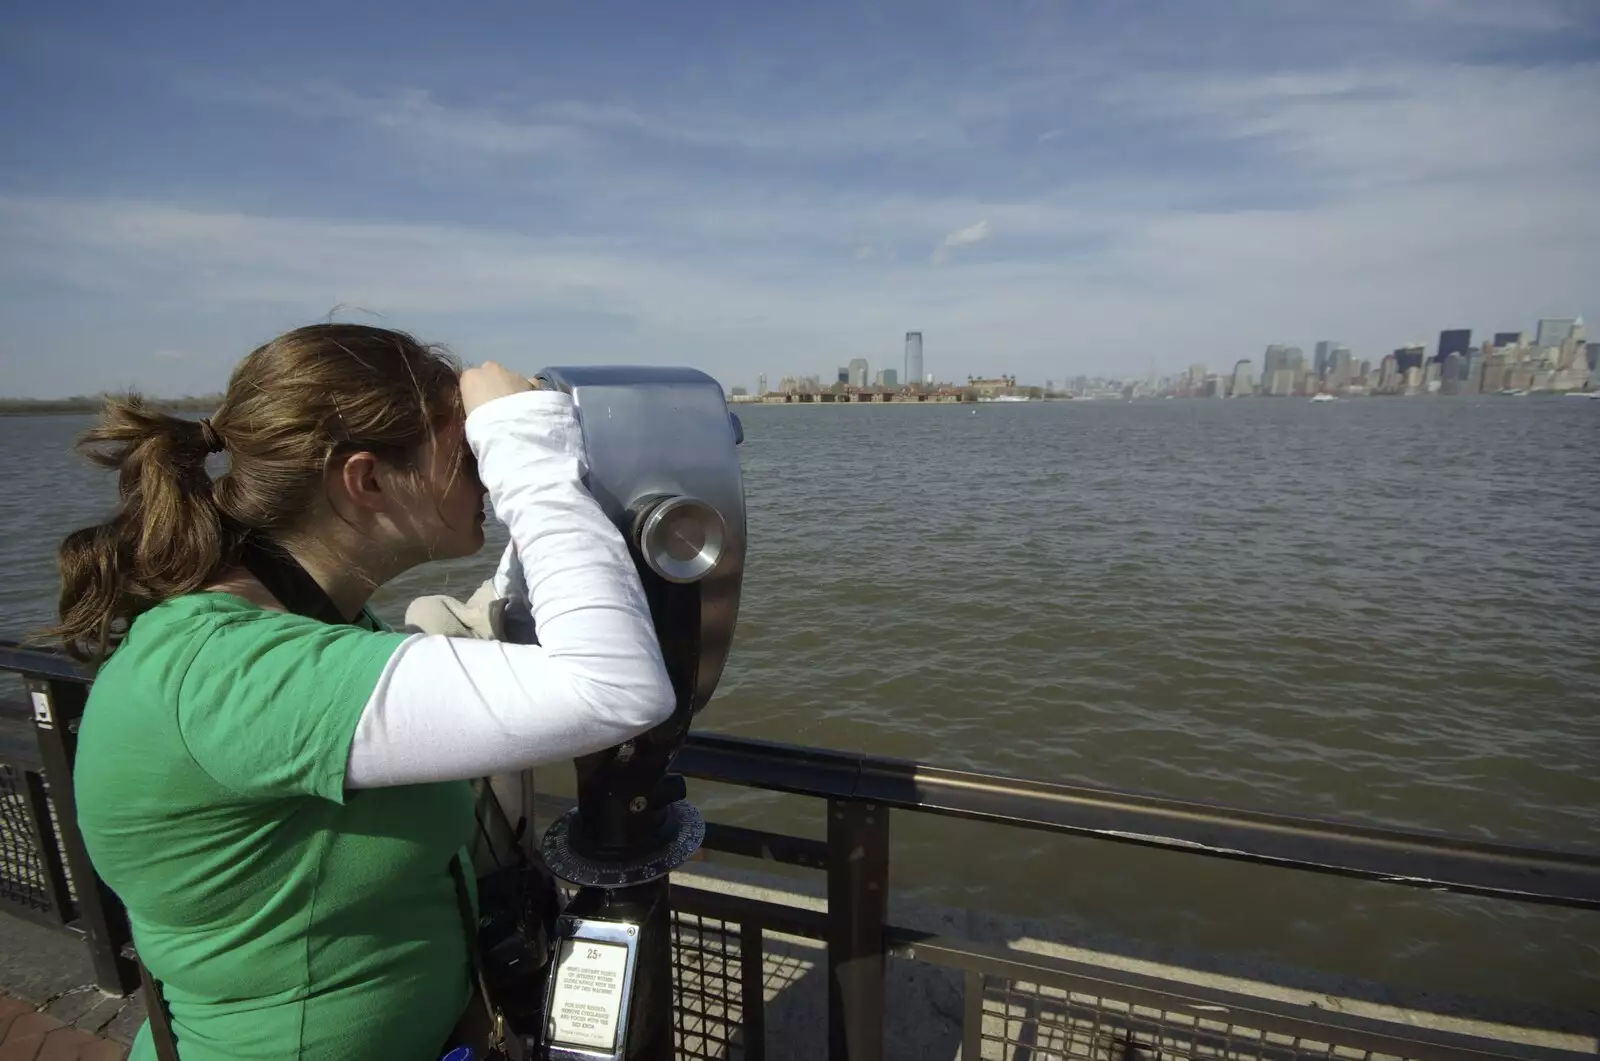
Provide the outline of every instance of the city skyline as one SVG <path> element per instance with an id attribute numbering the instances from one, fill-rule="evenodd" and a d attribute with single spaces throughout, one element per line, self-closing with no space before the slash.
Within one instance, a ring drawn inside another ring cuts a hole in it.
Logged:
<path id="1" fill-rule="evenodd" d="M 214 390 L 249 349 L 289 328 L 330 316 L 398 326 L 474 360 L 534 367 L 568 361 L 692 364 L 747 387 L 759 371 L 830 371 L 858 356 L 893 367 L 904 331 L 924 331 L 929 369 L 1042 379 L 1080 373 L 1130 376 L 1205 359 L 1217 371 L 1271 343 L 1336 337 L 1363 355 L 1459 322 L 1549 317 L 1589 301 L 1600 266 L 1600 224 L 1590 191 L 1600 173 L 1600 14 L 1591 0 L 1358 0 L 1338 5 L 1249 0 L 1142 10 L 1109 0 L 1018 7 L 896 0 L 792 6 L 503 5 L 466 19 L 443 7 L 399 5 L 375 20 L 351 8 L 288 0 L 272 5 L 20 6 L 4 15 L 0 91 L 20 103 L 0 115 L 8 156 L 0 187 L 0 391 L 44 396 L 131 385 L 166 394 Z"/>
<path id="2" fill-rule="evenodd" d="M 1239 386 L 1241 366 L 1248 366 L 1251 381 L 1270 391 L 1270 373 L 1286 368 L 1273 363 L 1275 357 L 1299 356 L 1302 369 L 1320 380 L 1331 378 L 1341 387 L 1353 382 L 1362 364 L 1375 371 L 1386 358 L 1406 352 L 1398 367 L 1402 377 L 1414 358 L 1415 366 L 1426 375 L 1428 364 L 1443 363 L 1452 352 L 1463 356 L 1481 352 L 1484 341 L 1494 347 L 1521 344 L 1536 352 L 1548 348 L 1555 333 L 1564 336 L 1575 324 L 1582 333 L 1585 319 L 1581 313 L 1568 317 L 1537 318 L 1531 327 L 1513 331 L 1467 328 L 1441 328 L 1431 341 L 1413 337 L 1387 348 L 1364 355 L 1337 339 L 1320 339 L 1307 344 L 1314 352 L 1307 360 L 1303 348 L 1293 343 L 1267 343 L 1263 352 L 1238 357 L 1225 364 L 1200 361 L 1159 371 L 1153 360 L 1144 372 L 1135 371 L 1120 375 L 1059 371 L 1034 379 L 1024 378 L 1018 386 L 1039 387 L 1051 379 L 1093 378 L 1108 381 L 1134 381 L 1147 384 L 1147 389 L 1183 376 L 1229 380 L 1230 392 Z M 819 384 L 837 382 L 863 388 L 857 379 L 874 377 L 872 357 L 857 355 L 835 373 L 797 371 L 790 367 L 760 372 L 760 384 L 772 380 L 817 380 Z M 1004 372 L 987 370 L 987 364 L 978 364 L 931 373 L 939 384 L 960 386 L 964 379 L 1003 376 Z M 924 365 L 924 332 L 905 332 L 904 362 L 909 366 L 915 339 L 915 355 L 919 369 Z M 1600 367 L 1594 363 L 1595 351 L 1586 351 L 1586 363 L 1591 376 L 1579 390 L 1600 385 Z M 747 391 L 748 387 L 740 380 L 724 381 L 725 386 Z M 909 371 L 898 380 L 901 387 L 912 383 Z M 758 384 L 757 394 L 770 392 Z M 1597 345 L 1592 341 L 1584 340 L 1586 348 Z M 1473 337 L 1482 335 L 1484 340 L 1474 343 Z M 872 386 L 885 385 L 879 377 Z"/>

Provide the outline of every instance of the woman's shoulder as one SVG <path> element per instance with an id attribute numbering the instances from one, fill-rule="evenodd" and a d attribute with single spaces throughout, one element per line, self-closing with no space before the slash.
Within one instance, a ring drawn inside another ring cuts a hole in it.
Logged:
<path id="1" fill-rule="evenodd" d="M 240 623 L 272 623 L 295 618 L 284 613 L 271 611 L 239 596 L 225 592 L 201 591 L 169 599 L 142 613 L 132 623 L 117 650 L 107 662 L 107 668 L 119 660 L 129 660 L 165 650 L 195 647 L 198 638 L 218 629 Z"/>
<path id="2" fill-rule="evenodd" d="M 122 642 L 102 668 L 96 684 L 109 678 L 117 684 L 139 675 L 150 677 L 162 675 L 180 680 L 197 656 L 205 655 L 212 664 L 223 663 L 225 657 L 253 656 L 255 647 L 270 647 L 292 653 L 297 645 L 311 652 L 330 641 L 389 631 L 366 610 L 356 625 L 332 627 L 304 616 L 264 607 L 236 594 L 207 590 L 170 599 L 139 615 L 131 625 Z"/>

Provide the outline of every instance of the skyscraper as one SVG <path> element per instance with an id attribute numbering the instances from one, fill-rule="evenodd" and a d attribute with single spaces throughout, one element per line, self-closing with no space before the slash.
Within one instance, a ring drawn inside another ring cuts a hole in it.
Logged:
<path id="1" fill-rule="evenodd" d="M 1284 351 L 1281 371 L 1287 373 L 1287 387 L 1279 387 L 1277 372 L 1270 378 L 1271 388 L 1270 393 L 1289 395 L 1301 392 L 1305 389 L 1305 382 L 1307 371 L 1306 357 L 1300 347 L 1290 346 Z"/>
<path id="2" fill-rule="evenodd" d="M 846 366 L 840 366 L 837 370 L 836 383 L 848 385 L 850 378 L 849 368 Z"/>
<path id="3" fill-rule="evenodd" d="M 1392 392 L 1398 388 L 1401 374 L 1398 365 L 1398 359 L 1396 355 L 1389 355 L 1383 359 L 1379 373 L 1378 389 L 1383 392 Z"/>
<path id="4" fill-rule="evenodd" d="M 1341 344 L 1330 339 L 1316 342 L 1314 349 L 1313 372 L 1318 380 L 1326 378 L 1331 370 L 1334 350 Z"/>
<path id="5" fill-rule="evenodd" d="M 1558 349 L 1568 337 L 1574 325 L 1578 323 L 1578 318 L 1539 319 L 1536 335 L 1535 348 L 1541 350 L 1553 347 Z"/>
<path id="6" fill-rule="evenodd" d="M 922 383 L 924 379 L 923 346 L 922 332 L 907 332 L 905 338 L 904 364 L 906 382 L 914 385 Z"/>
<path id="7" fill-rule="evenodd" d="M 1523 332 L 1494 332 L 1493 348 L 1500 348 L 1518 346 L 1523 342 Z"/>
<path id="8" fill-rule="evenodd" d="M 1327 381 L 1335 388 L 1348 386 L 1356 375 L 1351 352 L 1348 347 L 1341 344 L 1336 346 L 1330 351 L 1326 375 Z"/>
<path id="9" fill-rule="evenodd" d="M 864 388 L 868 386 L 868 380 L 869 366 L 867 360 L 862 358 L 856 358 L 851 360 L 848 367 L 849 379 L 849 384 L 859 388 Z"/>
<path id="10" fill-rule="evenodd" d="M 765 373 L 758 375 L 757 388 L 756 394 L 759 396 L 765 395 L 768 391 L 768 378 Z"/>
<path id="11" fill-rule="evenodd" d="M 1273 344 L 1268 346 L 1264 354 L 1262 381 L 1264 386 L 1271 380 L 1274 372 L 1281 368 L 1285 367 L 1285 358 L 1288 348 L 1281 344 Z"/>
<path id="12" fill-rule="evenodd" d="M 1420 343 L 1412 343 L 1397 349 L 1393 352 L 1398 373 L 1403 376 L 1411 368 L 1417 368 L 1420 372 L 1426 357 L 1425 347 Z"/>
<path id="13" fill-rule="evenodd" d="M 1254 382 L 1252 373 L 1253 365 L 1249 359 L 1236 361 L 1229 392 L 1231 396 L 1238 397 L 1250 395 L 1254 393 Z"/>
<path id="14" fill-rule="evenodd" d="M 1464 359 L 1471 350 L 1471 329 L 1453 329 L 1440 332 L 1437 350 L 1434 358 L 1435 362 L 1443 362 L 1452 354 L 1460 354 Z"/>

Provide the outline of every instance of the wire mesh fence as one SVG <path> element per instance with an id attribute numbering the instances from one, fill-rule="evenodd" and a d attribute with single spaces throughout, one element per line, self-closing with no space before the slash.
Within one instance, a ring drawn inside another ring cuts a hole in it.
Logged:
<path id="1" fill-rule="evenodd" d="M 1089 1061 L 1403 1061 L 1403 1055 L 1385 1054 L 1339 1043 L 1334 1028 L 1298 1035 L 1255 1029 L 1230 1020 L 1222 1006 L 1210 1013 L 1135 1004 L 1113 998 L 980 974 L 982 1009 L 979 1056 L 986 1061 L 1085 1059 Z"/>
<path id="2" fill-rule="evenodd" d="M 36 825 L 32 819 L 33 811 L 27 788 L 29 782 L 27 771 L 15 764 L 0 760 L 0 908 L 39 915 L 50 914 L 53 908 L 36 836 Z"/>
<path id="3" fill-rule="evenodd" d="M 745 1054 L 743 990 L 744 964 L 739 925 L 689 914 L 675 914 L 673 929 L 673 958 L 675 1005 L 674 1018 L 678 1058 L 684 1061 L 743 1061 Z"/>

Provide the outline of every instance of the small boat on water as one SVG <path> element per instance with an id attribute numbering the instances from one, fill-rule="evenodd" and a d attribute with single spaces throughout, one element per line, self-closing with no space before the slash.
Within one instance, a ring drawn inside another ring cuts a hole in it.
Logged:
<path id="1" fill-rule="evenodd" d="M 1310 403 L 1321 403 L 1336 401 L 1336 396 L 1325 393 L 1319 393 L 1310 398 Z"/>

